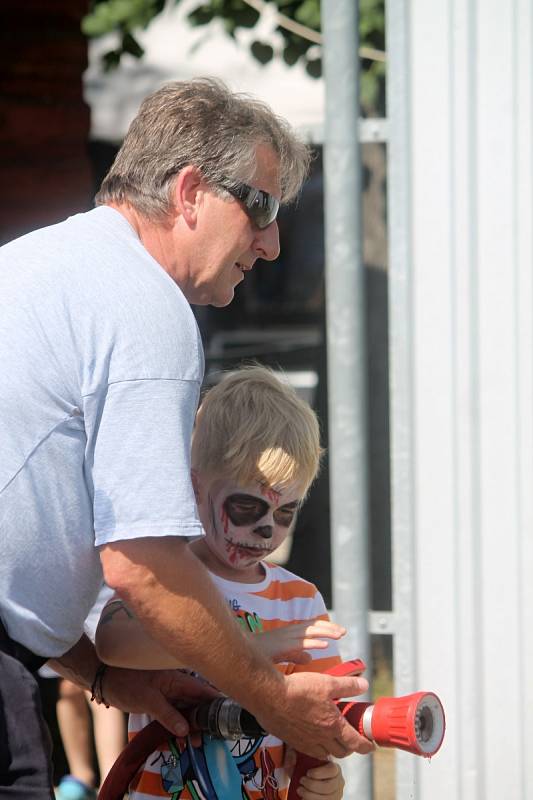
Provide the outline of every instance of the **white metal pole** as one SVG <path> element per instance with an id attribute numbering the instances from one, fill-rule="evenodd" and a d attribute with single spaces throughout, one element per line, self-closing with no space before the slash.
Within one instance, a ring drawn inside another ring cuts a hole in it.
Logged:
<path id="1" fill-rule="evenodd" d="M 412 362 L 413 330 L 411 255 L 409 112 L 411 99 L 409 93 L 409 0 L 386 0 L 387 37 L 387 117 L 389 121 L 388 162 L 389 310 L 389 337 L 391 440 L 391 498 L 392 510 L 393 611 L 395 622 L 393 649 L 395 694 L 409 694 L 417 688 L 415 670 L 415 608 L 414 475 L 413 366 Z M 396 757 L 396 800 L 417 800 L 420 795 L 416 778 L 416 758 L 398 751 Z"/>
<path id="2" fill-rule="evenodd" d="M 333 602 L 335 619 L 349 630 L 343 646 L 343 655 L 363 658 L 371 670 L 368 628 L 369 585 L 367 483 L 365 293 L 362 252 L 360 188 L 358 14 L 358 3 L 354 0 L 322 0 L 323 56 L 326 98 L 325 150 L 326 311 L 328 374 L 330 483 L 333 581 Z M 370 800 L 372 789 L 370 757 L 352 756 L 343 762 L 347 800 Z"/>

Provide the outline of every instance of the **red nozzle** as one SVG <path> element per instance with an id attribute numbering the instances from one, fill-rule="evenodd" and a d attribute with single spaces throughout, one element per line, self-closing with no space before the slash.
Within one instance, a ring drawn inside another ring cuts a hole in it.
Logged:
<path id="1" fill-rule="evenodd" d="M 342 711 L 348 720 L 360 733 L 381 746 L 398 748 L 420 756 L 429 757 L 437 752 L 443 741 L 445 729 L 445 717 L 442 705 L 438 697 L 432 692 L 419 692 L 398 698 L 380 698 L 374 703 L 348 703 Z"/>

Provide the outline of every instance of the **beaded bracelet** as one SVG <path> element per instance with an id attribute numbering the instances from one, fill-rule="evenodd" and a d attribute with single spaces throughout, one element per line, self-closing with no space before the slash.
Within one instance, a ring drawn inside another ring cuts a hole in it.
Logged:
<path id="1" fill-rule="evenodd" d="M 102 686 L 103 677 L 107 668 L 107 664 L 100 664 L 96 671 L 94 680 L 91 686 L 91 695 L 90 700 L 94 701 L 98 704 L 104 704 L 107 709 L 109 705 L 106 701 L 103 695 Z"/>

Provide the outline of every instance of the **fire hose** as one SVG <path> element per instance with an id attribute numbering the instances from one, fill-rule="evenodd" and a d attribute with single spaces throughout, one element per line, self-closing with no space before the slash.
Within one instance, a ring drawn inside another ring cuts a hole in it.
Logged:
<path id="1" fill-rule="evenodd" d="M 443 707 L 437 695 L 432 692 L 420 692 L 400 697 L 382 697 L 373 703 L 361 701 L 336 701 L 341 714 L 359 733 L 380 746 L 399 749 L 427 758 L 433 756 L 441 746 L 445 731 L 445 717 Z M 221 697 L 188 709 L 179 709 L 187 718 L 192 731 L 198 731 L 218 739 L 236 740 L 243 737 L 256 738 L 267 734 L 253 716 L 230 698 Z M 130 783 L 149 755 L 167 742 L 173 735 L 155 720 L 137 734 L 124 750 L 111 769 L 99 792 L 98 800 L 122 800 Z M 301 778 L 311 768 L 324 762 L 299 752 L 290 782 L 288 800 L 299 800 L 296 792 Z M 336 676 L 360 674 L 366 666 L 360 660 L 344 662 L 326 672 Z"/>

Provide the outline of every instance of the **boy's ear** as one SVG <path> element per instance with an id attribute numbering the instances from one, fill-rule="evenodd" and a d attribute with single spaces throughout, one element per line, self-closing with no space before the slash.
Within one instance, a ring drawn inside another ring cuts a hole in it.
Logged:
<path id="1" fill-rule="evenodd" d="M 191 478 L 195 499 L 198 506 L 201 502 L 200 481 L 199 472 L 195 469 L 191 469 Z"/>

